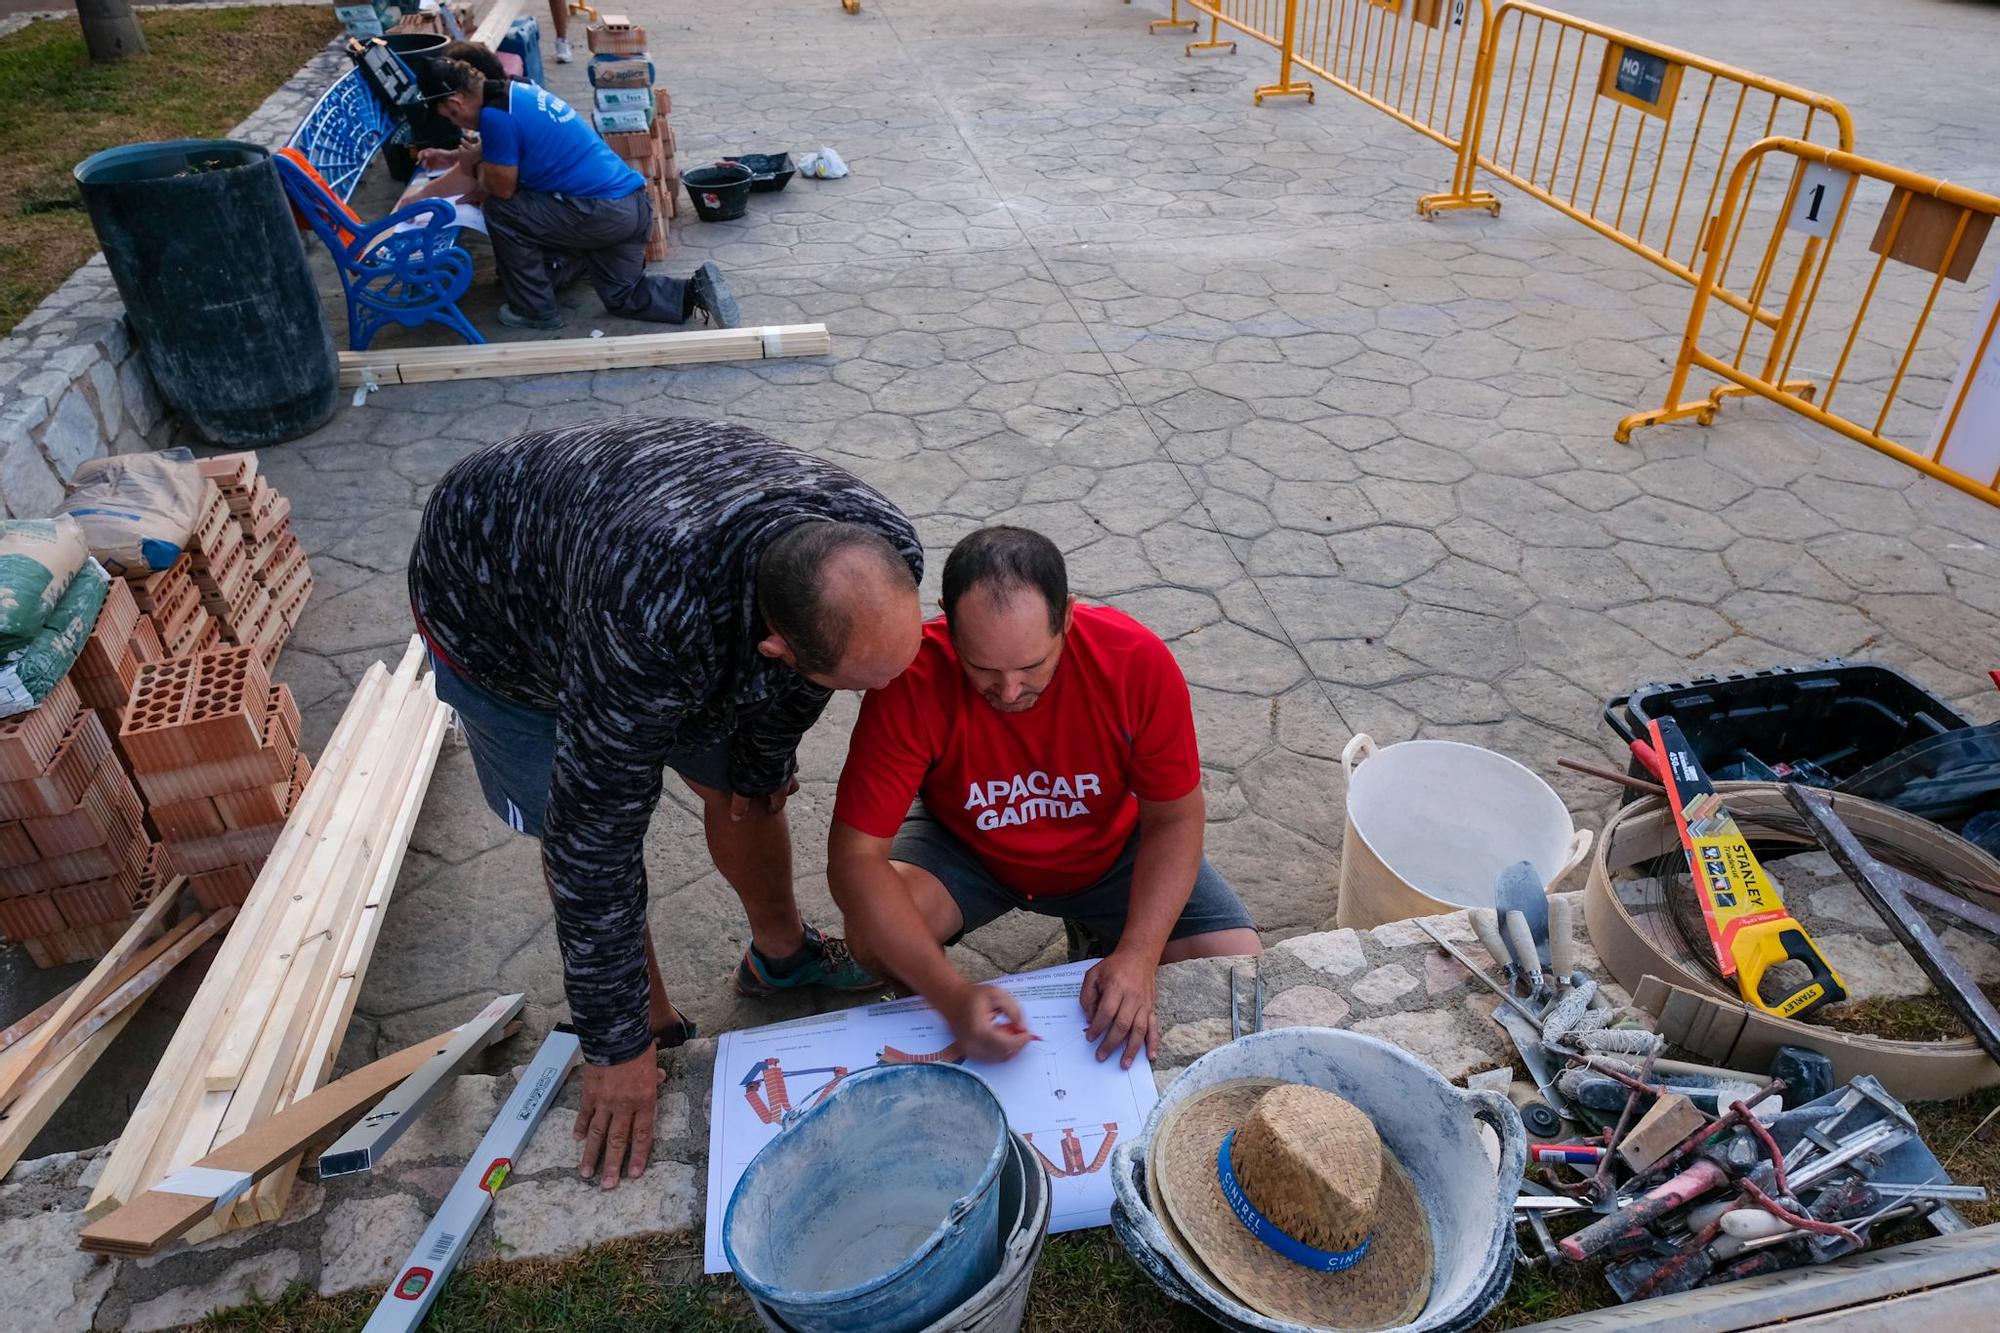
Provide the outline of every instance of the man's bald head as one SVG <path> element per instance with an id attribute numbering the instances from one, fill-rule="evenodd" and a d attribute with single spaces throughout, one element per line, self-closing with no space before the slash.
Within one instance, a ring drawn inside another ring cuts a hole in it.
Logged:
<path id="1" fill-rule="evenodd" d="M 820 685 L 839 689 L 879 688 L 889 683 L 913 661 L 921 640 L 922 622 L 915 576 L 901 552 L 873 529 L 854 523 L 816 521 L 799 524 L 779 536 L 764 552 L 758 568 L 758 601 L 770 633 L 758 646 L 766 656 L 780 658 Z"/>

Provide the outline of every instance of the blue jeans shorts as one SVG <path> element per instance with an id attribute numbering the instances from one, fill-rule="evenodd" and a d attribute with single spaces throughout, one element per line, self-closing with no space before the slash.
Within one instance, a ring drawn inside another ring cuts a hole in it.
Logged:
<path id="1" fill-rule="evenodd" d="M 1071 894 L 1029 898 L 1002 884 L 970 848 L 950 833 L 918 802 L 912 808 L 892 842 L 891 859 L 916 866 L 937 877 L 960 911 L 964 924 L 947 944 L 1015 909 L 1076 922 L 1107 949 L 1115 947 L 1125 927 L 1140 834 L 1136 831 L 1105 875 L 1092 885 Z M 1174 940 L 1236 928 L 1253 929 L 1251 918 L 1235 892 L 1204 856 L 1200 863 L 1192 893 L 1169 937 Z"/>
<path id="2" fill-rule="evenodd" d="M 510 828 L 538 839 L 543 835 L 556 741 L 557 717 L 554 713 L 517 704 L 485 690 L 462 675 L 432 652 L 430 656 L 438 697 L 456 711 L 487 804 Z M 729 741 L 725 738 L 705 750 L 669 753 L 665 765 L 692 782 L 723 791 L 729 791 Z"/>

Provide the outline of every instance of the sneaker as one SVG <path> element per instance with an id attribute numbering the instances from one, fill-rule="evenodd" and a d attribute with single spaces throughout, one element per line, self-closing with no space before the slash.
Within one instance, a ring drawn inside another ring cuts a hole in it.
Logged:
<path id="1" fill-rule="evenodd" d="M 541 330 L 554 330 L 563 327 L 564 322 L 559 314 L 538 318 L 520 314 L 504 302 L 499 308 L 498 317 L 502 324 L 514 328 Z"/>
<path id="2" fill-rule="evenodd" d="M 741 320 L 740 307 L 730 291 L 719 268 L 712 262 L 705 262 L 690 278 L 693 309 L 702 312 L 710 324 L 723 329 L 737 327 Z"/>
<path id="3" fill-rule="evenodd" d="M 816 955 L 782 976 L 772 974 L 766 959 L 753 947 L 747 949 L 735 973 L 735 988 L 739 994 L 747 996 L 768 995 L 776 991 L 818 987 L 842 991 L 863 991 L 881 988 L 885 984 L 854 960 L 841 937 L 825 935 L 809 925 L 805 930 L 806 948 Z"/>
<path id="4" fill-rule="evenodd" d="M 572 50 L 567 38 L 557 38 L 555 46 L 555 59 L 557 63 L 566 64 L 572 62 Z"/>

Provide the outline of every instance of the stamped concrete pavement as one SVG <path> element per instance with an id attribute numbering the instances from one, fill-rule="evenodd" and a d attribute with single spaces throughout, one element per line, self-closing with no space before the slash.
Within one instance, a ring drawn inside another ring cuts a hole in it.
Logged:
<path id="1" fill-rule="evenodd" d="M 360 671 L 409 633 L 402 569 L 425 495 L 466 451 L 523 429 L 624 412 L 728 416 L 836 460 L 884 490 L 914 517 L 936 567 L 959 534 L 990 521 L 1032 525 L 1063 544 L 1079 591 L 1129 610 L 1169 639 L 1192 684 L 1206 765 L 1210 853 L 1275 940 L 1331 920 L 1342 823 L 1338 752 L 1351 735 L 1453 737 L 1500 749 L 1548 777 L 1588 825 L 1611 798 L 1555 770 L 1557 755 L 1610 751 L 1601 700 L 1639 681 L 1847 654 L 1895 664 L 1985 720 L 1997 714 L 1982 676 L 2000 636 L 2000 513 L 1765 404 L 1732 404 L 1714 428 L 1662 427 L 1614 444 L 1617 417 L 1659 400 L 1685 318 L 1688 288 L 1532 201 L 1425 224 L 1411 202 L 1449 173 L 1444 151 L 1329 88 L 1318 102 L 1251 106 L 1250 87 L 1271 77 L 1268 51 L 1192 59 L 1144 26 L 1160 10 L 1089 0 L 971 6 L 940 0 L 871 0 L 852 18 L 830 0 L 689 8 L 638 0 L 687 164 L 738 151 L 836 146 L 854 175 L 761 197 L 737 224 L 675 223 L 672 272 L 711 257 L 728 268 L 751 322 L 826 321 L 834 351 L 824 359 L 385 388 L 311 437 L 265 454 L 321 583 L 282 667 L 323 739 Z M 1590 14 L 1712 51 L 1719 17 L 1732 17 L 1724 57 L 1845 96 L 1878 154 L 1992 186 L 2000 112 L 1985 95 L 2000 12 L 1938 3 L 1866 4 L 1655 7 L 1619 0 Z M 560 970 L 534 848 L 484 812 L 465 754 L 442 762 L 371 970 L 347 1058 L 430 1031 L 496 990 L 527 990 L 547 1022 L 561 1002 Z M 675 998 L 709 1031 L 787 1016 L 793 1008 L 736 1001 L 725 982 L 746 932 L 684 799 L 661 811 L 648 844 L 653 920 Z M 826 817 L 855 701 L 842 697 L 807 742 L 794 824 L 801 898 L 817 921 L 835 920 L 822 880 Z M 982 973 L 1053 960 L 1061 937 L 1048 922 L 1012 918 L 969 937 L 961 961 Z M 623 331 L 581 290 L 568 298 L 572 331 Z M 581 102 L 581 66 L 548 65 L 552 84 Z"/>

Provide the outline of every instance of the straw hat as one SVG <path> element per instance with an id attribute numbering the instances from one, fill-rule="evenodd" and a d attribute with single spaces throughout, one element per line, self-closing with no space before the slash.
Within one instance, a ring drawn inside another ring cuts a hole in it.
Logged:
<path id="1" fill-rule="evenodd" d="M 1429 1220 L 1412 1183 L 1365 1113 L 1329 1090 L 1266 1079 L 1240 1079 L 1215 1085 L 1173 1107 L 1152 1139 L 1146 1176 L 1168 1234 L 1186 1258 L 1244 1304 L 1274 1319 L 1343 1331 L 1391 1328 L 1413 1321 L 1426 1306 L 1432 1285 L 1433 1258 Z"/>

